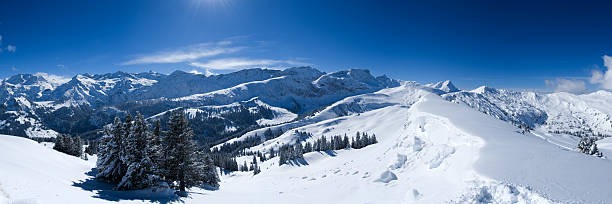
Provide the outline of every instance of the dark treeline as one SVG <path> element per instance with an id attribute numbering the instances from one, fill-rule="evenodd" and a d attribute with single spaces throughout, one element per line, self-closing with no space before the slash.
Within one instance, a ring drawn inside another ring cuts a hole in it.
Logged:
<path id="1" fill-rule="evenodd" d="M 200 145 L 209 144 L 219 144 L 236 137 L 240 136 L 249 131 L 265 127 L 257 123 L 257 120 L 264 118 L 265 119 L 270 119 L 274 118 L 274 114 L 272 110 L 268 108 L 256 105 L 254 110 L 250 110 L 251 106 L 242 104 L 233 107 L 215 108 L 200 108 L 201 111 L 194 111 L 189 115 L 190 125 L 195 134 L 194 138 Z M 164 114 L 158 119 L 162 121 L 162 128 L 166 128 L 164 124 L 171 117 L 167 114 Z M 227 126 L 231 126 L 235 128 L 235 130 L 229 131 L 225 131 Z"/>
<path id="2" fill-rule="evenodd" d="M 238 155 L 251 155 L 254 153 L 248 153 L 240 150 L 261 144 L 264 141 L 276 138 L 283 134 L 284 132 L 282 128 L 279 128 L 275 130 L 269 128 L 265 130 L 263 135 L 265 140 L 262 140 L 261 136 L 257 134 L 253 136 L 248 137 L 241 141 L 237 141 L 230 143 L 226 143 L 218 147 L 213 148 L 212 151 L 214 153 L 229 153 L 235 156 Z"/>
<path id="3" fill-rule="evenodd" d="M 272 148 L 270 151 L 270 158 L 276 156 L 278 153 L 279 159 L 279 165 L 287 164 L 287 161 L 299 159 L 303 159 L 303 154 L 306 153 L 316 151 L 322 151 L 346 149 L 348 148 L 359 149 L 372 144 L 376 144 L 378 142 L 375 135 L 373 133 L 371 136 L 366 133 L 357 132 L 355 137 L 349 138 L 346 134 L 343 136 L 338 135 L 332 136 L 329 140 L 324 136 L 318 139 L 312 143 L 306 142 L 303 144 L 298 140 L 295 145 L 284 145 L 280 147 L 277 154 Z M 296 130 L 296 134 L 298 134 L 301 139 L 303 135 L 310 136 L 313 134 L 304 132 L 300 132 Z"/>
<path id="4" fill-rule="evenodd" d="M 98 153 L 99 145 L 99 141 L 97 140 L 88 140 L 87 142 L 87 146 L 84 151 L 84 152 L 88 154 L 93 155 Z"/>
<path id="5" fill-rule="evenodd" d="M 99 148 L 97 166 L 98 172 L 96 178 L 116 185 L 116 190 L 132 190 L 153 187 L 166 186 L 184 192 L 188 188 L 200 185 L 218 186 L 219 179 L 213 160 L 206 150 L 200 149 L 193 139 L 194 134 L 189 125 L 183 111 L 175 111 L 169 119 L 166 131 L 162 131 L 161 125 L 158 120 L 152 128 L 139 113 L 134 119 L 128 114 L 124 122 L 117 118 L 113 124 L 105 126 Z"/>
<path id="6" fill-rule="evenodd" d="M 54 140 L 54 144 L 55 142 L 53 149 L 70 155 L 78 157 L 82 157 L 83 159 L 87 159 L 87 158 L 83 153 L 83 144 L 80 138 L 81 137 L 73 137 L 69 135 L 65 134 L 59 134 Z"/>
<path id="7" fill-rule="evenodd" d="M 607 138 L 605 137 L 610 137 L 612 136 L 600 133 L 595 134 L 592 130 L 593 129 L 586 129 L 588 130 L 574 131 L 561 131 L 557 130 L 553 131 L 548 131 L 549 133 L 560 134 L 565 134 L 583 138 L 584 137 L 596 137 L 596 139 Z"/>

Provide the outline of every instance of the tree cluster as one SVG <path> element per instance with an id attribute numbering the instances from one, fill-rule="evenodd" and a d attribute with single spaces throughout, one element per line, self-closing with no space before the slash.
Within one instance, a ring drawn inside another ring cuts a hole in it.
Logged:
<path id="1" fill-rule="evenodd" d="M 281 127 L 275 130 L 268 128 L 263 134 L 264 140 L 262 140 L 261 136 L 256 133 L 255 135 L 248 137 L 243 140 L 239 141 L 235 141 L 231 143 L 225 143 L 219 147 L 213 148 L 212 152 L 219 153 L 230 153 L 235 156 L 238 155 L 252 155 L 256 153 L 250 152 L 245 152 L 241 150 L 261 144 L 265 140 L 270 140 L 278 137 L 284 133 Z"/>
<path id="2" fill-rule="evenodd" d="M 306 153 L 316 151 L 324 151 L 346 149 L 348 148 L 359 149 L 372 144 L 376 144 L 377 142 L 376 136 L 373 133 L 371 136 L 366 133 L 357 132 L 355 137 L 352 137 L 349 142 L 349 138 L 345 133 L 344 137 L 339 135 L 333 136 L 329 140 L 324 136 L 318 139 L 312 143 L 306 141 L 303 146 L 301 141 L 297 141 L 295 145 L 284 145 L 280 147 L 277 153 L 271 148 L 269 152 L 271 158 L 278 154 L 279 158 L 279 165 L 284 165 L 287 161 L 299 159 L 303 159 L 303 154 Z M 296 134 L 301 135 L 310 135 L 312 134 L 301 132 L 296 131 Z"/>
<path id="3" fill-rule="evenodd" d="M 69 135 L 65 134 L 59 134 L 55 139 L 55 144 L 53 148 L 53 149 L 73 156 L 80 157 L 84 156 L 83 153 L 83 144 L 81 141 L 80 137 L 73 137 Z"/>
<path id="4" fill-rule="evenodd" d="M 117 117 L 113 124 L 105 126 L 98 153 L 97 167 L 98 171 L 96 178 L 115 184 L 117 190 L 132 190 L 160 186 L 165 183 L 170 187 L 184 192 L 187 188 L 205 184 L 217 187 L 219 180 L 213 160 L 206 151 L 200 150 L 192 138 L 194 134 L 189 127 L 188 122 L 184 115 L 183 111 L 174 111 L 167 124 L 168 131 L 162 131 L 160 121 L 156 122 L 153 128 L 149 128 L 149 125 L 142 115 L 138 114 L 134 119 L 128 114 L 123 122 Z"/>
<path id="5" fill-rule="evenodd" d="M 86 142 L 88 144 L 84 151 L 86 153 L 92 155 L 97 154 L 99 145 L 99 142 L 96 140 L 90 140 Z"/>
<path id="6" fill-rule="evenodd" d="M 586 154 L 593 155 L 600 157 L 604 156 L 603 155 L 597 148 L 596 139 L 595 137 L 582 137 L 580 141 L 579 142 L 577 147 L 579 151 Z"/>
<path id="7" fill-rule="evenodd" d="M 235 157 L 230 157 L 232 156 L 228 153 L 211 153 L 211 156 L 215 165 L 227 171 L 238 171 L 239 167 Z"/>

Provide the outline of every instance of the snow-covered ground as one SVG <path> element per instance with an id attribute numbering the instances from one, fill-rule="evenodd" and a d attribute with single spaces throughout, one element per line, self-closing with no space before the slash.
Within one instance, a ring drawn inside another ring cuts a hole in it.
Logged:
<path id="1" fill-rule="evenodd" d="M 236 202 L 259 203 L 447 203 L 611 203 L 612 164 L 609 160 L 586 155 L 545 139 L 552 135 L 521 134 L 517 128 L 508 123 L 465 106 L 447 101 L 435 94 L 423 92 L 416 86 L 404 86 L 384 90 L 360 98 L 345 99 L 350 101 L 339 102 L 313 117 L 319 119 L 291 127 L 313 133 L 311 141 L 323 135 L 354 135 L 356 131 L 376 134 L 379 143 L 359 149 L 307 153 L 304 160 L 288 165 L 278 166 L 278 157 L 259 164 L 262 172 L 254 177 L 251 172 L 237 172 L 221 175 L 220 189 L 207 189 L 193 188 L 188 198 L 163 200 L 190 203 L 217 203 Z M 90 171 L 94 163 L 59 153 L 27 139 L 0 135 L 0 199 L 39 201 L 46 203 L 145 202 L 156 202 L 161 200 L 153 198 L 139 199 L 139 195 L 152 196 L 144 192 L 134 192 L 129 196 L 108 191 L 100 191 L 89 188 L 100 184 L 93 183 Z M 294 142 L 296 138 L 290 132 L 252 149 L 265 150 L 276 145 Z M 612 150 L 612 140 L 598 142 L 605 155 Z M 343 110 L 362 110 L 355 113 L 339 114 L 334 107 L 351 107 Z M 334 117 L 321 117 L 326 114 L 335 115 Z M 341 104 L 353 104 L 349 106 L 338 106 Z M 367 105 L 379 104 L 373 108 Z M 380 105 L 379 101 L 389 102 Z"/>

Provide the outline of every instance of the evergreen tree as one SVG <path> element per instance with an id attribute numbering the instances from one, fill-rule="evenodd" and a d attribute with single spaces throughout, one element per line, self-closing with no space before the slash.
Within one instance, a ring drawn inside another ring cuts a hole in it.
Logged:
<path id="1" fill-rule="evenodd" d="M 345 133 L 343 141 L 343 149 L 348 148 L 349 148 L 350 144 L 350 142 L 347 135 Z"/>
<path id="2" fill-rule="evenodd" d="M 199 169 L 199 173 L 196 175 L 199 175 L 198 181 L 199 180 L 204 184 L 206 184 L 214 187 L 218 187 L 219 185 L 220 180 L 215 166 L 213 160 L 210 155 L 206 154 L 200 158 L 203 158 L 202 165 L 195 169 Z"/>
<path id="3" fill-rule="evenodd" d="M 122 178 L 121 182 L 118 184 L 117 189 L 122 190 L 127 190 L 142 189 L 156 184 L 159 180 L 159 176 L 154 174 L 154 164 L 149 155 L 151 151 L 148 144 L 149 132 L 147 129 L 147 124 L 142 115 L 138 113 L 132 125 L 125 143 L 126 145 L 124 162 L 126 162 L 127 168 L 126 174 Z"/>
<path id="4" fill-rule="evenodd" d="M 261 172 L 261 171 L 257 163 L 257 158 L 254 154 L 252 164 L 253 167 L 252 168 L 254 172 L 252 173 L 255 175 L 256 175 Z"/>
<path id="5" fill-rule="evenodd" d="M 96 163 L 98 172 L 96 178 L 107 181 L 112 183 L 116 183 L 120 181 L 125 173 L 125 168 L 123 163 L 120 157 L 121 157 L 123 138 L 123 125 L 120 119 L 116 116 L 114 123 L 111 125 L 106 125 L 101 133 L 102 135 L 100 146 L 98 159 Z"/>
<path id="6" fill-rule="evenodd" d="M 201 175 L 202 162 L 198 161 L 198 154 L 196 151 L 196 145 L 192 138 L 193 138 L 194 134 L 188 124 L 188 120 L 186 119 L 182 110 L 180 110 L 173 113 L 168 124 L 169 131 L 166 133 L 165 142 L 166 161 L 164 167 L 165 179 L 176 188 L 182 192 L 191 187 L 203 183 L 203 179 Z"/>
<path id="7" fill-rule="evenodd" d="M 296 142 L 295 147 L 294 156 L 293 154 L 294 159 L 303 159 L 303 154 L 304 152 L 303 147 L 301 143 L 302 142 Z"/>
<path id="8" fill-rule="evenodd" d="M 161 122 L 158 120 L 156 120 L 152 130 L 150 134 L 147 134 L 149 138 L 146 140 L 148 140 L 147 153 L 154 165 L 152 169 L 153 173 L 160 176 L 163 174 L 161 165 L 163 162 L 163 152 L 164 152 L 162 144 L 162 137 Z"/>

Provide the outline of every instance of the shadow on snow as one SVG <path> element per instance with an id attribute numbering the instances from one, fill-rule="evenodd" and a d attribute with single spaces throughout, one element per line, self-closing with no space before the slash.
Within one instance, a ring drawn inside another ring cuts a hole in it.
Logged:
<path id="1" fill-rule="evenodd" d="M 288 160 L 286 163 L 286 164 L 294 166 L 302 166 L 309 165 L 309 164 L 305 159 L 301 158 L 300 159 Z M 335 157 L 337 156 L 337 153 L 335 151 L 331 150 L 327 150 L 325 151 L 319 151 L 316 153 L 323 154 L 327 154 L 328 156 Z"/>
<path id="2" fill-rule="evenodd" d="M 180 197 L 174 194 L 174 190 L 166 189 L 160 189 L 156 191 L 153 189 L 148 189 L 129 191 L 120 191 L 114 190 L 115 185 L 111 184 L 95 179 L 95 175 L 97 174 L 97 169 L 93 168 L 92 170 L 86 173 L 86 175 L 91 176 L 87 179 L 72 183 L 72 186 L 78 187 L 84 190 L 96 193 L 93 197 L 109 201 L 134 200 L 143 201 L 162 203 L 179 202 L 183 202 Z"/>

